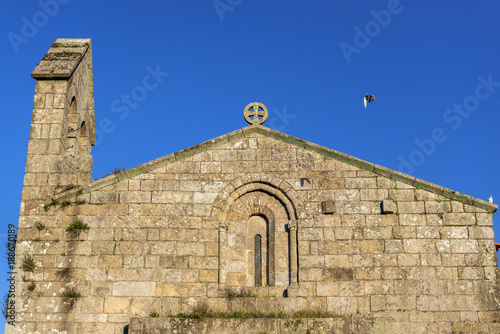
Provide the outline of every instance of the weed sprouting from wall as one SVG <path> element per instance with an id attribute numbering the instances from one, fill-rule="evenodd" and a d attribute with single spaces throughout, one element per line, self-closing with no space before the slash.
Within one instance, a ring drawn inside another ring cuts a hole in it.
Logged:
<path id="1" fill-rule="evenodd" d="M 6 320 L 8 318 L 9 312 L 9 293 L 5 293 L 2 300 L 2 313 Z"/>
<path id="2" fill-rule="evenodd" d="M 69 232 L 73 233 L 77 236 L 79 236 L 82 231 L 85 231 L 90 229 L 90 226 L 87 224 L 79 220 L 77 220 L 74 222 L 66 228 L 66 231 Z"/>
<path id="3" fill-rule="evenodd" d="M 34 272 L 35 268 L 36 268 L 36 264 L 32 256 L 30 255 L 24 255 L 23 259 L 22 260 L 22 264 L 21 268 L 26 272 Z"/>
<path id="4" fill-rule="evenodd" d="M 71 310 L 74 306 L 74 305 L 76 302 L 81 296 L 81 294 L 73 287 L 71 287 L 67 289 L 66 290 L 61 296 L 65 298 L 65 302 Z"/>
<path id="5" fill-rule="evenodd" d="M 35 228 L 40 231 L 44 230 L 45 229 L 45 225 L 42 223 L 38 221 L 36 222 L 35 223 Z"/>

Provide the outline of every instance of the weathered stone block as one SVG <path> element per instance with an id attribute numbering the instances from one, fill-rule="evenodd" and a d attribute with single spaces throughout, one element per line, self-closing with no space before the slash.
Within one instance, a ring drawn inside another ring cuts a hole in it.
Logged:
<path id="1" fill-rule="evenodd" d="M 460 267 L 462 268 L 458 268 L 458 278 L 468 280 L 468 279 L 472 280 L 476 280 L 483 279 L 484 277 L 484 272 L 483 268 L 471 267 L 473 268 L 467 267 Z"/>
<path id="2" fill-rule="evenodd" d="M 388 191 L 389 197 L 390 197 L 396 201 L 414 201 L 416 200 L 415 195 L 415 190 L 413 189 L 389 189 Z"/>
<path id="3" fill-rule="evenodd" d="M 464 212 L 464 207 L 463 203 L 462 203 L 455 201 L 451 201 L 452 211 L 453 212 Z"/>
<path id="4" fill-rule="evenodd" d="M 359 201 L 360 197 L 359 190 L 357 189 L 340 189 L 338 190 L 334 190 L 333 193 L 335 202 L 336 201 Z"/>
<path id="5" fill-rule="evenodd" d="M 338 203 L 339 205 L 338 212 L 344 214 L 368 214 L 371 212 L 370 207 L 370 202 L 344 202 L 342 203 Z"/>
<path id="6" fill-rule="evenodd" d="M 193 199 L 193 203 L 199 203 L 203 204 L 206 203 L 210 204 L 211 203 L 217 198 L 218 194 L 216 193 L 215 193 L 195 192 L 194 195 Z"/>
<path id="7" fill-rule="evenodd" d="M 385 227 L 369 227 L 363 228 L 363 233 L 366 239 L 392 239 L 392 229 L 389 225 Z"/>
<path id="8" fill-rule="evenodd" d="M 350 314 L 351 312 L 351 298 L 349 297 L 327 297 L 327 310 L 332 313 L 341 315 L 344 314 Z"/>
<path id="9" fill-rule="evenodd" d="M 416 237 L 422 239 L 437 239 L 441 237 L 440 233 L 441 229 L 440 227 L 430 226 L 417 226 L 417 233 Z"/>
<path id="10" fill-rule="evenodd" d="M 377 280 L 381 279 L 382 271 L 380 267 L 360 267 L 358 268 L 354 268 L 354 275 L 357 281 L 358 280 L 365 280 L 363 281 Z"/>
<path id="11" fill-rule="evenodd" d="M 407 277 L 407 272 L 408 271 L 403 268 L 398 267 L 394 266 L 395 267 L 385 267 L 383 268 L 382 279 L 387 280 L 400 280 Z"/>
<path id="12" fill-rule="evenodd" d="M 385 243 L 385 251 L 388 253 L 398 253 L 403 252 L 403 245 L 401 240 L 386 240 Z"/>
<path id="13" fill-rule="evenodd" d="M 301 266 L 312 268 L 310 267 L 324 267 L 325 263 L 325 258 L 324 256 L 314 255 L 308 255 L 304 256 L 300 256 L 299 258 L 299 262 L 301 263 Z"/>
<path id="14" fill-rule="evenodd" d="M 323 296 L 325 297 L 338 295 L 339 285 L 338 287 L 338 282 L 318 282 L 316 285 L 317 290 L 316 292 L 317 296 Z"/>
<path id="15" fill-rule="evenodd" d="M 426 217 L 425 215 L 417 214 L 400 214 L 399 219 L 399 224 L 402 225 L 414 225 L 412 226 L 418 225 L 423 226 L 427 225 L 426 221 Z"/>
<path id="16" fill-rule="evenodd" d="M 475 239 L 494 239 L 495 237 L 493 229 L 489 227 L 475 226 L 473 226 L 468 228 L 469 230 L 469 234 L 470 238 Z"/>
<path id="17" fill-rule="evenodd" d="M 443 217 L 443 223 L 446 225 L 453 225 L 470 226 L 474 225 L 476 222 L 476 218 L 474 213 L 445 213 Z"/>
<path id="18" fill-rule="evenodd" d="M 451 244 L 450 240 L 436 240 L 436 249 L 438 253 L 450 253 L 451 249 Z"/>
<path id="19" fill-rule="evenodd" d="M 416 297 L 414 296 L 408 296 L 400 295 L 396 296 L 388 295 L 386 297 L 386 304 L 387 310 L 394 311 L 411 310 L 415 310 L 416 308 Z"/>
<path id="20" fill-rule="evenodd" d="M 354 278 L 354 273 L 353 269 L 343 268 L 326 268 L 322 270 L 322 280 L 321 277 L 316 280 L 320 281 L 336 281 L 353 280 Z"/>
<path id="21" fill-rule="evenodd" d="M 92 192 L 90 195 L 91 199 L 91 203 L 99 204 L 104 203 L 118 203 L 118 194 L 114 192 L 100 191 L 95 191 L 97 192 Z"/>
<path id="22" fill-rule="evenodd" d="M 420 264 L 420 256 L 416 254 L 398 254 L 398 265 L 403 266 L 416 266 Z"/>
<path id="23" fill-rule="evenodd" d="M 364 188 L 360 189 L 360 199 L 363 201 L 381 201 L 388 198 L 388 190 L 386 189 L 362 189 Z"/>
<path id="24" fill-rule="evenodd" d="M 464 280 L 448 280 L 447 283 L 447 288 L 448 294 L 453 295 L 457 295 L 472 294 L 473 292 L 473 285 L 472 281 Z"/>
<path id="25" fill-rule="evenodd" d="M 381 295 L 394 294 L 394 289 L 392 281 L 380 280 L 373 280 L 371 281 L 366 281 L 364 285 L 366 295 Z"/>
<path id="26" fill-rule="evenodd" d="M 361 253 L 368 254 L 380 254 L 384 252 L 384 240 L 373 239 L 371 240 L 360 240 L 358 247 Z"/>
<path id="27" fill-rule="evenodd" d="M 141 191 L 129 191 L 125 192 L 120 192 L 120 198 L 119 196 L 120 203 L 151 203 L 151 192 Z"/>
<path id="28" fill-rule="evenodd" d="M 493 226 L 493 215 L 489 213 L 476 213 L 477 224 L 480 226 Z"/>
<path id="29" fill-rule="evenodd" d="M 441 238 L 445 239 L 468 239 L 469 237 L 469 231 L 467 227 L 456 227 L 444 226 L 446 227 L 441 227 L 440 230 Z"/>
<path id="30" fill-rule="evenodd" d="M 384 311 L 387 309 L 386 304 L 386 296 L 384 295 L 375 295 L 377 296 L 372 296 L 370 297 L 371 305 L 371 311 L 373 312 Z"/>
<path id="31" fill-rule="evenodd" d="M 432 253 L 436 253 L 436 249 L 435 242 L 433 239 L 406 239 L 408 240 L 403 240 L 403 246 L 406 253 L 416 253 L 423 254 Z"/>
<path id="32" fill-rule="evenodd" d="M 426 213 L 446 213 L 451 212 L 451 206 L 450 201 L 444 201 L 438 200 L 436 201 L 425 201 L 425 207 Z"/>
<path id="33" fill-rule="evenodd" d="M 433 288 L 439 287 L 439 282 L 432 282 L 437 276 L 437 267 L 414 267 L 410 269 L 408 278 L 418 280 L 424 281 L 424 292 L 425 290 L 425 284 L 429 284 Z M 434 294 L 443 294 L 445 290 L 444 283 L 441 291 L 435 293 L 429 292 L 427 293 Z"/>
<path id="34" fill-rule="evenodd" d="M 187 297 L 188 293 L 187 284 L 181 283 L 165 283 L 159 282 L 161 283 L 157 283 L 156 296 L 161 297 Z"/>
<path id="35" fill-rule="evenodd" d="M 214 269 L 210 270 L 205 270 L 205 269 L 199 271 L 199 275 L 198 280 L 201 282 L 217 282 L 218 280 L 218 270 Z"/>
<path id="36" fill-rule="evenodd" d="M 76 313 L 75 316 L 74 320 L 75 322 L 86 323 L 98 323 L 107 322 L 108 318 L 108 314 L 92 314 Z"/>
<path id="37" fill-rule="evenodd" d="M 298 232 L 298 239 L 301 240 L 309 240 L 307 241 L 316 240 L 323 240 L 324 238 L 323 234 L 323 230 L 318 228 L 300 228 Z"/>
<path id="38" fill-rule="evenodd" d="M 395 213 L 397 212 L 397 208 L 396 204 L 393 200 L 389 199 L 384 199 L 381 204 L 382 209 L 381 209 L 383 214 L 390 214 Z"/>
<path id="39" fill-rule="evenodd" d="M 453 331 L 455 333 L 485 333 L 489 332 L 487 324 L 482 324 L 473 322 L 471 323 L 456 323 L 452 325 Z"/>
<path id="40" fill-rule="evenodd" d="M 347 240 L 352 239 L 353 235 L 353 228 L 351 227 L 344 227 L 338 226 L 334 228 L 334 231 L 335 239 L 340 240 Z"/>
<path id="41" fill-rule="evenodd" d="M 113 284 L 113 296 L 119 296 L 117 297 L 128 296 L 155 296 L 156 284 L 155 282 L 117 282 Z"/>
<path id="42" fill-rule="evenodd" d="M 393 235 L 395 239 L 415 239 L 417 236 L 417 227 L 415 226 L 394 226 L 393 229 Z"/>
<path id="43" fill-rule="evenodd" d="M 421 264 L 423 266 L 440 266 L 441 264 L 441 256 L 438 254 L 422 254 L 421 256 L 420 254 Z"/>
<path id="44" fill-rule="evenodd" d="M 344 179 L 340 178 L 323 178 L 318 181 L 318 185 L 319 189 L 330 189 L 328 190 L 337 189 L 341 189 L 345 188 L 344 183 Z"/>
<path id="45" fill-rule="evenodd" d="M 336 268 L 341 267 L 345 268 L 349 267 L 349 256 L 347 255 L 326 255 L 325 258 L 325 266 L 328 267 Z"/>
<path id="46" fill-rule="evenodd" d="M 375 177 L 369 178 L 361 178 L 357 177 L 359 178 L 346 178 L 345 181 L 345 188 L 365 189 L 370 188 L 377 188 L 376 178 Z"/>
<path id="47" fill-rule="evenodd" d="M 367 215 L 366 218 L 366 226 L 370 227 L 375 226 L 379 227 L 384 226 L 396 226 L 398 223 L 398 216 L 396 215 L 381 215 L 378 211 L 377 214 L 373 215 Z"/>
<path id="48" fill-rule="evenodd" d="M 450 241 L 451 248 L 451 252 L 454 253 L 478 253 L 479 251 L 478 242 L 475 240 L 468 240 L 454 239 Z"/>
<path id="49" fill-rule="evenodd" d="M 401 213 L 406 213 L 421 214 L 425 213 L 425 211 L 424 202 L 420 201 L 404 202 L 406 201 L 398 201 L 398 211 Z"/>
<path id="50" fill-rule="evenodd" d="M 442 264 L 444 266 L 449 266 L 454 267 L 465 266 L 465 259 L 464 254 L 441 254 Z"/>
<path id="51" fill-rule="evenodd" d="M 112 313 L 120 314 L 124 313 L 129 315 L 130 311 L 131 303 L 131 298 L 125 297 L 106 297 L 104 300 L 104 312 L 108 314 L 114 314 Z"/>
<path id="52" fill-rule="evenodd" d="M 153 203 L 170 203 L 174 204 L 185 203 L 193 203 L 193 193 L 189 192 L 171 191 L 166 192 L 166 191 L 159 192 L 153 191 L 151 201 Z"/>
<path id="53" fill-rule="evenodd" d="M 355 280 L 353 281 L 343 281 L 339 282 L 339 295 L 342 296 L 363 296 L 364 294 L 364 286 L 365 282 L 363 281 L 359 281 Z"/>
<path id="54" fill-rule="evenodd" d="M 124 265 L 128 267 L 135 268 L 135 267 L 142 268 L 144 267 L 144 256 L 132 255 L 125 255 L 123 261 Z"/>

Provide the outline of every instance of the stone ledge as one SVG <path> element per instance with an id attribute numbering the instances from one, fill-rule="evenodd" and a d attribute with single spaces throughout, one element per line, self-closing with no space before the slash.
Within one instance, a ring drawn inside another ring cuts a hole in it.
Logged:
<path id="1" fill-rule="evenodd" d="M 128 334 L 172 333 L 198 333 L 196 334 L 215 333 L 223 334 L 244 333 L 356 333 L 362 328 L 372 333 L 385 333 L 385 320 L 381 318 L 375 319 L 361 316 L 357 317 L 352 317 L 345 316 L 336 318 L 259 318 L 237 319 L 213 318 L 196 319 L 184 318 L 156 318 L 146 317 L 142 318 L 136 317 L 131 318 L 130 324 L 128 330 Z"/>
<path id="2" fill-rule="evenodd" d="M 90 39 L 58 39 L 51 47 L 47 53 L 38 64 L 32 73 L 31 76 L 36 79 L 65 79 L 69 78 L 85 55 L 90 46 Z"/>

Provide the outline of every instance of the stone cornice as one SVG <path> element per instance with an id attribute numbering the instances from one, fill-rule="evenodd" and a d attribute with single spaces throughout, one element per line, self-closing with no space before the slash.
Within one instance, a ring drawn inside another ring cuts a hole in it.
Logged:
<path id="1" fill-rule="evenodd" d="M 51 47 L 47 53 L 38 64 L 31 74 L 32 77 L 39 80 L 43 79 L 50 80 L 68 79 L 77 67 L 89 48 L 91 43 L 90 39 L 58 39 Z"/>

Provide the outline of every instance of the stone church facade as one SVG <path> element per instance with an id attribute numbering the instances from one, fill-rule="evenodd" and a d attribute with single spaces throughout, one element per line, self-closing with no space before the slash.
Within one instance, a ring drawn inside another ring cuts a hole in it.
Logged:
<path id="1" fill-rule="evenodd" d="M 252 311 L 292 313 L 299 310 L 319 310 L 339 316 L 315 321 L 326 326 L 312 332 L 367 333 L 500 333 L 500 307 L 499 272 L 492 225 L 495 205 L 267 128 L 261 124 L 267 116 L 265 105 L 254 103 L 245 108 L 245 118 L 252 125 L 93 182 L 91 148 L 95 141 L 91 43 L 85 39 L 58 39 L 32 73 L 36 86 L 16 249 L 15 326 L 6 325 L 6 333 L 150 333 L 173 326 L 167 315 L 191 312 L 201 305 L 213 311 Z M 257 319 L 243 332 L 304 333 L 314 325 L 312 320 L 298 320 L 300 329 L 285 329 L 279 319 Z M 221 321 L 206 320 L 214 332 L 239 332 Z M 241 318 L 237 326 L 249 326 Z"/>

